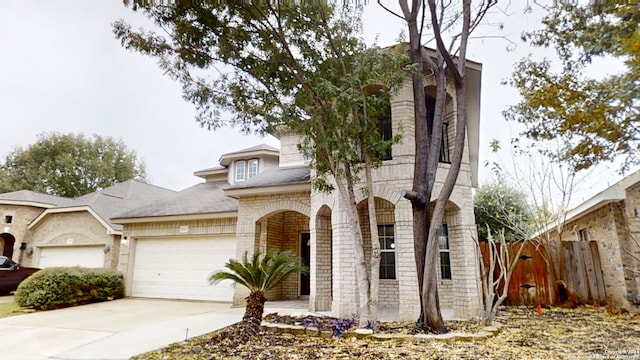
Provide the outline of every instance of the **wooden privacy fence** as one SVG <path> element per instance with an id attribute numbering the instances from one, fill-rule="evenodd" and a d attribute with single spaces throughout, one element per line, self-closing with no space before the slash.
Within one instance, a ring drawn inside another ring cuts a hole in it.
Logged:
<path id="1" fill-rule="evenodd" d="M 562 266 L 560 270 L 560 279 L 566 283 L 570 293 L 575 297 L 578 302 L 599 303 L 604 303 L 606 299 L 605 287 L 597 244 L 595 241 L 574 241 L 570 242 L 562 242 L 561 252 L 562 256 L 560 259 Z M 557 299 L 560 301 L 565 299 Z"/>
<path id="2" fill-rule="evenodd" d="M 562 242 L 560 247 L 553 247 L 548 250 L 542 245 L 531 242 L 526 243 L 512 274 L 505 302 L 506 305 L 519 305 L 534 306 L 538 304 L 547 305 L 559 305 L 568 301 L 576 301 L 582 303 L 603 303 L 606 299 L 606 295 L 597 245 L 596 241 L 584 242 Z M 488 269 L 488 243 L 479 243 L 485 265 Z M 511 260 L 518 250 L 519 244 L 507 244 Z M 497 265 L 493 276 L 499 276 L 500 270 Z M 501 283 L 499 292 L 505 284 Z"/>

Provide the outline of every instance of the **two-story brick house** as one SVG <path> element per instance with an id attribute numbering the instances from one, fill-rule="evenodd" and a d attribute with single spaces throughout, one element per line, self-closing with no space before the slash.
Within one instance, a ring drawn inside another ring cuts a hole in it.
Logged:
<path id="1" fill-rule="evenodd" d="M 35 204 L 11 194 L 5 196 L 4 220 L 13 222 L 0 237 L 5 249 L 13 249 L 14 258 L 29 253 L 23 260 L 37 266 L 46 252 L 94 251 L 97 264 L 124 272 L 127 296 L 142 297 L 243 302 L 246 292 L 240 287 L 232 287 L 229 283 L 209 284 L 208 277 L 214 271 L 222 269 L 229 258 L 241 258 L 246 253 L 273 248 L 290 250 L 303 257 L 310 266 L 310 274 L 290 278 L 277 289 L 268 294 L 270 300 L 307 299 L 311 311 L 330 311 L 337 316 L 349 316 L 356 313 L 357 305 L 353 241 L 336 193 L 321 193 L 312 189 L 309 161 L 298 148 L 301 137 L 283 132 L 279 136 L 280 149 L 262 145 L 222 155 L 217 167 L 194 172 L 205 182 L 177 192 L 132 182 L 73 200 L 43 197 Z M 382 135 L 389 138 L 400 130 L 401 139 L 383 159 L 382 165 L 373 172 L 374 190 L 381 256 L 380 306 L 396 311 L 402 320 L 415 320 L 419 312 L 419 300 L 413 248 L 412 204 L 401 196 L 402 190 L 412 188 L 415 158 L 414 111 L 411 82 L 408 78 L 389 104 L 389 116 L 380 119 Z M 467 71 L 468 129 L 461 171 L 447 207 L 439 241 L 439 281 L 440 304 L 460 317 L 477 316 L 481 307 L 477 254 L 472 237 L 475 230 L 471 189 L 477 185 L 481 64 L 468 61 Z M 447 120 L 434 196 L 438 193 L 449 167 L 450 144 L 455 136 L 455 93 L 450 85 L 446 107 Z M 370 247 L 366 199 L 361 197 L 358 204 L 366 247 Z M 434 77 L 426 75 L 426 95 L 435 95 Z M 433 112 L 433 99 L 428 96 L 427 107 Z M 23 210 L 29 212 L 29 220 L 20 215 Z M 17 225 L 24 224 L 24 235 Z M 9 232 L 20 238 L 15 241 Z"/>
<path id="2" fill-rule="evenodd" d="M 290 279 L 268 295 L 271 300 L 308 298 L 310 311 L 330 311 L 339 317 L 357 313 L 356 288 L 353 249 L 348 223 L 340 208 L 337 192 L 327 194 L 312 190 L 308 160 L 298 148 L 301 137 L 284 133 L 278 135 L 281 143 L 280 150 L 263 145 L 223 155 L 219 167 L 195 172 L 207 182 L 171 196 L 121 214 L 113 222 L 123 224 L 125 240 L 121 249 L 119 268 L 126 273 L 129 295 L 137 296 L 222 300 L 242 304 L 246 291 L 223 283 L 213 287 L 206 281 L 208 274 L 223 267 L 225 260 L 231 257 L 240 258 L 247 252 L 276 248 L 295 251 L 310 264 L 310 275 Z M 382 252 L 380 306 L 398 310 L 401 319 L 414 320 L 419 312 L 419 296 L 414 260 L 411 203 L 400 196 L 402 189 L 411 189 L 415 156 L 413 99 L 411 83 L 408 79 L 390 104 L 390 117 L 380 120 L 387 137 L 400 130 L 402 140 L 385 156 L 382 166 L 374 171 L 374 191 Z M 441 232 L 439 266 L 441 306 L 454 310 L 456 316 L 466 317 L 478 315 L 481 300 L 476 249 L 472 237 L 475 230 L 471 189 L 477 184 L 480 87 L 481 64 L 468 61 L 468 132 L 461 171 L 447 208 Z M 448 169 L 449 142 L 455 137 L 454 121 L 450 121 L 446 127 L 434 196 L 437 194 Z M 368 235 L 366 199 L 359 198 L 359 205 L 366 246 L 371 247 Z M 436 93 L 433 77 L 425 76 L 426 95 Z M 455 119 L 455 101 L 447 101 L 447 120 Z M 456 96 L 450 87 L 449 100 Z"/>

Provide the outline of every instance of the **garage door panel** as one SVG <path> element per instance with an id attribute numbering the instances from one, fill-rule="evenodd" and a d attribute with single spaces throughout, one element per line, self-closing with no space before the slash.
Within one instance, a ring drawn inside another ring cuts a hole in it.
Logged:
<path id="1" fill-rule="evenodd" d="M 230 281 L 225 281 L 212 286 L 207 279 L 215 271 L 224 269 L 224 264 L 231 258 L 235 256 L 236 247 L 234 239 L 216 238 L 203 238 L 201 239 L 137 239 L 136 244 L 132 284 L 132 296 L 177 299 L 227 301 L 231 301 L 233 296 L 233 288 Z"/>
<path id="2" fill-rule="evenodd" d="M 62 247 L 41 247 L 38 267 L 43 268 L 58 266 L 77 266 L 93 268 L 104 266 L 104 257 L 103 246 L 66 246 Z"/>

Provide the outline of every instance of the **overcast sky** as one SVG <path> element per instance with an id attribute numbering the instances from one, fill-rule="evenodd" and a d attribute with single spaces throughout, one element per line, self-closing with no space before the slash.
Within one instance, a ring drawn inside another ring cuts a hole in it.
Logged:
<path id="1" fill-rule="evenodd" d="M 180 86 L 162 73 L 153 59 L 123 49 L 112 33 L 112 22 L 124 18 L 136 27 L 147 24 L 142 15 L 124 7 L 121 1 L 76 0 L 20 1 L 0 0 L 0 156 L 1 160 L 16 146 L 25 147 L 36 141 L 37 133 L 50 132 L 96 134 L 122 140 L 144 160 L 152 183 L 178 191 L 201 181 L 192 175 L 193 171 L 216 166 L 222 154 L 263 143 L 278 147 L 278 141 L 271 137 L 263 138 L 242 135 L 235 129 L 224 129 L 213 132 L 203 129 L 195 122 L 193 106 L 182 99 Z M 505 28 L 502 32 L 488 26 L 477 35 L 506 36 L 519 44 L 515 51 L 506 52 L 507 41 L 494 38 L 473 39 L 468 58 L 483 63 L 480 162 L 488 159 L 488 144 L 493 137 L 506 142 L 517 134 L 516 127 L 504 121 L 500 113 L 506 106 L 517 102 L 517 94 L 511 89 L 500 85 L 500 81 L 509 76 L 514 62 L 531 51 L 518 42 L 522 30 L 539 26 L 535 16 L 525 15 L 520 4 L 507 9 L 508 16 L 495 12 L 490 19 L 495 24 L 504 22 Z M 402 21 L 387 14 L 374 3 L 368 5 L 364 15 L 365 37 L 371 43 L 377 35 L 380 46 L 394 43 L 403 27 Z M 491 175 L 481 166 L 481 182 Z"/>

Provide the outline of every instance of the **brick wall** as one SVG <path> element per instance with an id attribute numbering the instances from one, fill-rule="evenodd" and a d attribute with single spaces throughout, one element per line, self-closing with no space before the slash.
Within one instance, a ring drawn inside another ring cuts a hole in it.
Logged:
<path id="1" fill-rule="evenodd" d="M 241 256 L 246 251 L 251 254 L 258 249 L 263 250 L 269 248 L 271 239 L 270 230 L 274 235 L 273 239 L 282 245 L 281 250 L 286 250 L 294 241 L 291 234 L 287 235 L 285 231 L 292 231 L 286 221 L 289 220 L 296 224 L 306 221 L 306 225 L 294 225 L 295 232 L 308 231 L 309 227 L 310 201 L 309 192 L 301 191 L 302 192 L 278 193 L 240 197 L 236 230 L 237 246 L 237 255 Z M 282 288 L 271 294 L 274 300 L 285 296 L 293 296 L 295 290 L 296 298 L 298 293 L 298 279 L 289 279 L 289 283 L 283 284 Z M 237 305 L 244 304 L 244 299 L 248 294 L 246 290 L 236 286 L 233 303 Z M 289 212 L 298 213 L 302 217 L 292 216 L 286 217 Z M 278 227 L 278 222 L 282 231 L 281 241 L 276 239 L 280 238 Z M 291 249 L 300 254 L 297 246 Z M 273 222 L 270 228 L 269 222 Z M 298 226 L 304 228 L 295 228 Z"/>
<path id="2" fill-rule="evenodd" d="M 562 241 L 580 241 L 579 234 L 581 230 L 585 230 L 588 235 L 588 240 L 597 242 L 606 294 L 608 302 L 616 306 L 622 306 L 626 303 L 625 296 L 627 293 L 622 261 L 622 256 L 620 244 L 620 239 L 624 234 L 624 230 L 622 214 L 619 204 L 607 204 L 565 224 L 562 236 Z M 555 230 L 552 234 L 552 241 L 558 241 L 558 235 Z"/>
<path id="3" fill-rule="evenodd" d="M 33 261 L 37 262 L 42 248 L 52 246 L 61 247 L 94 245 L 109 246 L 110 250 L 105 254 L 104 267 L 115 269 L 117 268 L 118 257 L 120 244 L 119 243 L 119 237 L 107 233 L 107 228 L 92 215 L 86 211 L 77 211 L 79 212 L 59 213 L 53 213 L 48 215 L 37 224 L 32 230 L 31 243 L 35 248 Z"/>
<path id="4" fill-rule="evenodd" d="M 13 260 L 18 262 L 26 266 L 33 266 L 33 255 L 29 256 L 19 249 L 22 242 L 28 243 L 27 249 L 34 249 L 34 245 L 30 243 L 31 233 L 26 229 L 29 223 L 43 212 L 43 208 L 27 206 L 11 205 L 0 205 L 0 229 L 0 233 L 7 233 L 14 237 L 15 240 L 13 250 Z M 5 216 L 12 216 L 12 220 L 10 224 L 5 223 Z M 4 242 L 0 248 L 4 249 Z"/>
<path id="5" fill-rule="evenodd" d="M 627 251 L 623 251 L 623 263 L 626 269 L 625 274 L 625 279 L 627 287 L 627 292 L 640 296 L 640 266 L 640 183 L 635 184 L 626 189 L 626 198 L 624 202 L 624 218 L 626 221 L 624 228 L 624 236 L 620 247 Z"/>

